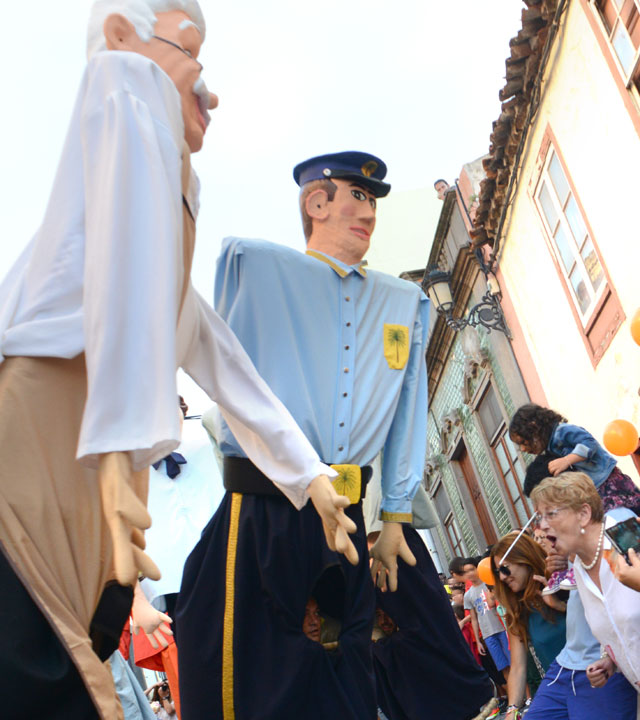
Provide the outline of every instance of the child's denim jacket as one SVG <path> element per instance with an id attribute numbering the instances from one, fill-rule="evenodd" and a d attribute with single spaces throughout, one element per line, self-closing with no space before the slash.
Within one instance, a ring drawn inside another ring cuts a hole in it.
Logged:
<path id="1" fill-rule="evenodd" d="M 563 457 L 572 453 L 579 454 L 587 459 L 572 464 L 574 468 L 585 473 L 591 477 L 596 488 L 600 487 L 608 477 L 617 463 L 616 458 L 606 451 L 591 434 L 581 427 L 566 423 L 558 423 L 552 431 L 548 445 L 548 450 Z"/>

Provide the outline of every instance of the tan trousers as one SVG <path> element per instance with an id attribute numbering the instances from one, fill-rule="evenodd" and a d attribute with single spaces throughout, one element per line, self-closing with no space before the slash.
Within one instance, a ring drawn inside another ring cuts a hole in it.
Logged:
<path id="1" fill-rule="evenodd" d="M 94 653 L 88 633 L 91 620 L 106 582 L 113 578 L 111 540 L 102 512 L 96 472 L 83 466 L 74 459 L 86 393 L 86 378 L 84 354 L 72 359 L 9 357 L 0 366 L 0 445 L 2 452 L 0 467 L 0 541 L 10 563 L 70 654 L 101 716 L 107 720 L 123 718 L 109 667 Z"/>

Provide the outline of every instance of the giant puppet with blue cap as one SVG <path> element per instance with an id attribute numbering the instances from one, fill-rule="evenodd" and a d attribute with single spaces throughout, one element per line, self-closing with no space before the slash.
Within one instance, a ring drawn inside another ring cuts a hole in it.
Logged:
<path id="1" fill-rule="evenodd" d="M 298 512 L 279 495 L 243 451 L 232 429 L 220 417 L 209 424 L 224 455 L 224 482 L 228 493 L 186 564 L 177 609 L 183 718 L 197 718 L 199 706 L 209 706 L 213 715 L 238 719 L 300 717 L 311 720 L 334 716 L 347 720 L 375 720 L 376 710 L 370 643 L 375 604 L 361 504 L 375 457 L 383 451 L 381 517 L 385 524 L 374 552 L 374 571 L 395 591 L 399 564 L 415 565 L 415 559 L 404 538 L 402 525 L 411 521 L 412 500 L 421 481 L 425 454 L 427 411 L 427 378 L 424 358 L 428 325 L 428 300 L 417 285 L 368 268 L 364 259 L 375 228 L 377 201 L 389 193 L 384 162 L 370 153 L 347 151 L 313 157 L 295 167 L 307 252 L 276 243 L 232 237 L 224 240 L 215 278 L 215 307 L 231 327 L 263 377 L 288 409 L 322 459 L 337 471 L 334 487 L 350 503 L 345 511 L 358 529 L 353 537 L 358 554 L 355 566 L 335 552 L 335 544 L 324 542 L 323 522 L 309 502 Z M 302 632 L 305 608 L 310 597 L 340 624 L 339 653 L 328 654 Z M 201 617 L 211 619 L 211 633 L 203 638 Z M 316 501 L 312 484 L 300 499 Z"/>
<path id="2" fill-rule="evenodd" d="M 331 542 L 354 561 L 356 552 L 346 534 L 355 529 L 342 510 L 349 501 L 339 496 L 328 479 L 338 474 L 325 465 L 284 407 L 264 383 L 230 329 L 190 285 L 190 271 L 194 248 L 199 184 L 190 166 L 190 155 L 201 148 L 215 96 L 207 91 L 198 58 L 205 35 L 204 17 L 196 0 L 95 0 L 90 11 L 87 67 L 81 82 L 49 202 L 39 229 L 0 286 L 0 441 L 4 457 L 0 472 L 0 585 L 2 597 L 0 658 L 3 712 L 10 717 L 123 718 L 105 660 L 117 647 L 139 573 L 157 580 L 158 568 L 144 553 L 143 531 L 151 522 L 146 506 L 148 467 L 172 452 L 181 441 L 177 409 L 176 369 L 181 366 L 217 404 L 238 443 L 265 476 L 273 479 L 292 509 L 304 505 L 310 485 Z"/>

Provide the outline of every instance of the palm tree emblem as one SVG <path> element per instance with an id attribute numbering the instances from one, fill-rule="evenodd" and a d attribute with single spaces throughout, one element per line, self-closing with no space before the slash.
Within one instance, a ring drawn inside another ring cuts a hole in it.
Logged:
<path id="1" fill-rule="evenodd" d="M 352 504 L 359 502 L 360 498 L 361 485 L 360 470 L 359 466 L 345 465 L 332 465 L 333 469 L 337 470 L 338 474 L 332 481 L 333 486 L 338 494 L 348 497 Z"/>
<path id="2" fill-rule="evenodd" d="M 408 329 L 406 326 L 398 325 L 385 324 L 384 329 L 384 353 L 390 368 L 395 369 L 400 369 L 404 367 L 408 358 Z"/>

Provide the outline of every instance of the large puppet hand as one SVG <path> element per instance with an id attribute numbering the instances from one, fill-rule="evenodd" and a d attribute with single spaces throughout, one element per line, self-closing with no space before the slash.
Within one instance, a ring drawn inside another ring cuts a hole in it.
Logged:
<path id="1" fill-rule="evenodd" d="M 357 528 L 354 522 L 345 514 L 344 509 L 350 505 L 349 499 L 337 493 L 326 475 L 320 475 L 313 479 L 307 489 L 312 502 L 322 522 L 327 543 L 330 549 L 343 554 L 353 566 L 358 564 L 357 550 L 349 538 L 347 533 L 355 533 Z"/>
<path id="2" fill-rule="evenodd" d="M 160 572 L 154 562 L 142 551 L 145 546 L 143 530 L 151 526 L 151 519 L 146 508 L 134 490 L 137 480 L 137 474 L 132 472 L 128 456 L 121 452 L 112 452 L 100 456 L 98 474 L 103 511 L 112 537 L 114 565 L 116 580 L 122 585 L 135 586 L 139 572 L 153 580 L 160 580 Z"/>
<path id="3" fill-rule="evenodd" d="M 172 622 L 171 618 L 167 615 L 157 610 L 150 604 L 141 588 L 139 583 L 136 583 L 131 614 L 132 618 L 132 630 L 135 635 L 142 629 L 153 648 L 168 647 L 169 643 L 164 635 L 173 636 L 173 633 L 167 624 Z"/>
<path id="4" fill-rule="evenodd" d="M 384 522 L 382 530 L 376 542 L 370 550 L 370 555 L 373 560 L 371 567 L 371 573 L 374 580 L 381 589 L 386 589 L 388 574 L 388 584 L 390 592 L 395 592 L 397 588 L 397 557 L 400 556 L 408 565 L 415 566 L 416 560 L 405 540 L 401 523 L 393 522 Z M 383 568 L 387 572 L 382 572 Z"/>

